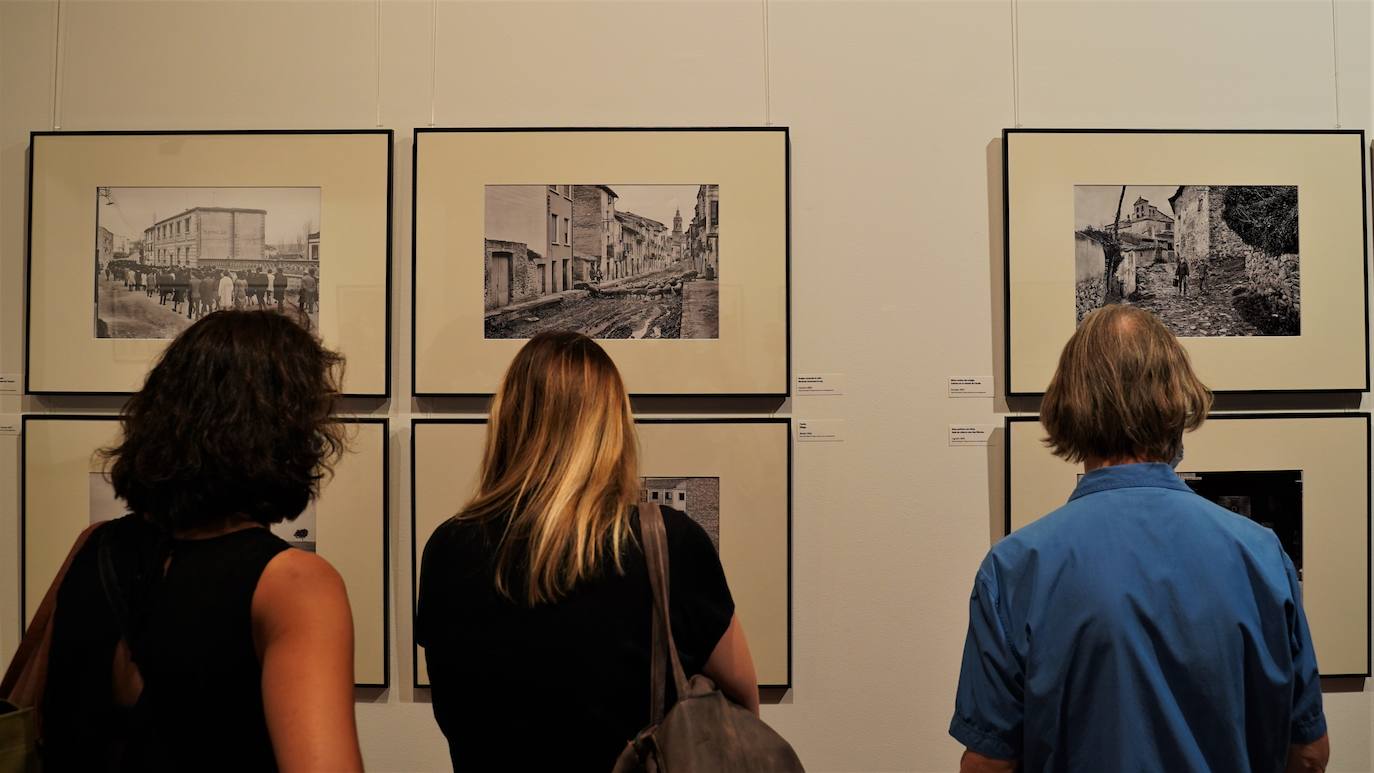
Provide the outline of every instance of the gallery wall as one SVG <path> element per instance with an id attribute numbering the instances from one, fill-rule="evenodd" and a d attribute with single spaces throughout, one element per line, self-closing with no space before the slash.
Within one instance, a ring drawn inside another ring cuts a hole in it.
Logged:
<path id="1" fill-rule="evenodd" d="M 343 2 L 161 2 L 0 1 L 0 374 L 22 371 L 25 154 L 30 130 L 392 127 L 396 132 L 392 400 L 350 407 L 392 419 L 392 480 L 407 481 L 410 418 L 480 411 L 479 403 L 420 403 L 409 398 L 410 129 L 417 126 L 786 125 L 792 128 L 792 336 L 795 373 L 845 373 L 847 395 L 794 398 L 777 411 L 803 419 L 842 419 L 843 442 L 796 447 L 793 525 L 794 687 L 763 713 L 796 747 L 811 771 L 931 771 L 951 769 L 960 749 L 946 736 L 974 570 L 1001 524 L 1001 447 L 950 448 L 950 423 L 996 423 L 1009 407 L 998 399 L 947 399 L 946 378 L 1001 375 L 999 133 L 1005 126 L 1249 128 L 1374 127 L 1370 47 L 1374 26 L 1369 0 L 1156 1 L 738 2 L 441 2 L 394 0 Z M 448 764 L 442 739 L 410 682 L 408 487 L 392 485 L 392 688 L 360 694 L 358 714 L 365 758 L 372 771 L 439 770 Z M 18 642 L 18 442 L 0 436 L 0 658 Z M 1327 685 L 1334 771 L 1373 770 L 1374 691 L 1357 682 Z M 116 411 L 117 400 L 0 396 L 0 413 Z M 649 405 L 658 412 L 720 410 L 719 402 Z M 1291 402 L 1258 407 L 1325 407 Z"/>

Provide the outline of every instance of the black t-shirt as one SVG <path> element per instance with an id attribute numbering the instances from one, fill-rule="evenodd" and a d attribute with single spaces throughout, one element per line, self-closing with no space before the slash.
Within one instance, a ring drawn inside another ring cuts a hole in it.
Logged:
<path id="1" fill-rule="evenodd" d="M 429 540 L 423 554 L 415 638 L 425 650 L 435 716 L 447 738 L 454 768 L 463 771 L 512 770 L 609 771 L 628 741 L 648 723 L 650 690 L 651 594 L 637 516 L 630 516 L 635 540 L 623 550 L 623 576 L 610 568 L 598 578 L 582 583 L 558 602 L 529 607 L 501 596 L 494 588 L 494 566 L 501 524 L 450 519 Z M 664 508 L 663 512 L 669 551 L 670 616 L 682 663 L 689 676 L 700 671 L 734 616 L 734 606 L 718 556 L 706 532 L 681 512 Z"/>

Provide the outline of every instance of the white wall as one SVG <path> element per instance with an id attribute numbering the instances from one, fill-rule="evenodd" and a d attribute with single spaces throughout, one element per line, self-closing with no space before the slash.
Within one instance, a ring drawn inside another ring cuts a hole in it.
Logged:
<path id="1" fill-rule="evenodd" d="M 989 1 L 461 2 L 410 0 L 303 2 L 61 2 L 54 0 L 3 0 L 0 4 L 0 373 L 22 368 L 24 175 L 27 133 L 34 129 L 392 127 L 397 130 L 393 400 L 381 410 L 396 420 L 392 480 L 408 480 L 409 352 L 409 127 L 429 125 L 666 125 L 785 124 L 793 127 L 793 335 L 796 371 L 847 373 L 849 396 L 795 400 L 794 416 L 847 418 L 848 442 L 797 448 L 794 526 L 794 689 L 764 715 L 796 745 L 810 769 L 820 771 L 949 770 L 959 751 L 946 735 L 973 573 L 1000 520 L 1000 455 L 945 444 L 949 422 L 994 422 L 1005 404 L 944 398 L 947 376 L 1001 373 L 999 130 L 1017 121 L 1028 126 L 1263 128 L 1332 127 L 1335 123 L 1331 5 L 1323 0 Z M 393 688 L 358 706 L 365 756 L 373 770 L 441 770 L 447 758 L 426 704 L 413 702 L 409 684 L 408 491 L 393 485 Z M 1369 0 L 1337 0 L 1337 43 L 1342 123 L 1349 128 L 1374 126 L 1370 48 L 1374 27 Z M 0 653 L 17 644 L 18 548 L 17 442 L 0 437 Z M 1370 771 L 1373 693 L 1359 686 L 1326 695 L 1337 771 Z M 115 401 L 5 397 L 0 412 L 114 409 Z M 1013 100 L 1013 50 L 1019 51 L 1019 100 Z"/>

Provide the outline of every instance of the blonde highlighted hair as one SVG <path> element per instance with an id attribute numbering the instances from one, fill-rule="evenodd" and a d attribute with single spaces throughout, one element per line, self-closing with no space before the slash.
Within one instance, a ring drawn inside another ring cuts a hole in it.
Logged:
<path id="1" fill-rule="evenodd" d="M 1183 434 L 1202 425 L 1212 405 L 1212 394 L 1194 373 L 1186 352 L 1176 338 L 1156 316 L 1137 307 L 1114 304 L 1089 312 L 1064 348 L 1057 369 L 1042 401 L 1040 418 L 1049 435 L 1045 442 L 1056 455 L 1075 463 L 1091 458 L 1108 461 L 1129 460 L 1169 462 L 1178 454 Z"/>
<path id="2" fill-rule="evenodd" d="M 495 584 L 501 594 L 531 606 L 560 599 L 580 581 L 596 576 L 610 566 L 622 572 L 621 549 L 630 537 L 629 516 L 639 496 L 638 453 L 630 402 L 617 369 L 603 349 L 588 337 L 574 332 L 546 332 L 533 337 L 516 355 L 492 403 L 478 492 L 457 517 L 502 522 L 504 527 L 497 554 Z"/>

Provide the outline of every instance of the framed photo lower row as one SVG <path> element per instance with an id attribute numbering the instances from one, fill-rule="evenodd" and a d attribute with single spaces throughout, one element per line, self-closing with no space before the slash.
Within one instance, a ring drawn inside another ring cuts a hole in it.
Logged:
<path id="1" fill-rule="evenodd" d="M 1322 676 L 1370 676 L 1370 414 L 1308 413 L 1304 414 L 1215 414 L 1198 430 L 1185 436 L 1185 456 L 1176 471 L 1198 495 L 1274 530 L 1297 569 Z M 1083 469 L 1053 456 L 1043 443 L 1046 433 L 1036 416 L 1019 416 L 1006 419 L 1006 531 L 1023 527 L 1066 503 Z"/>
<path id="2" fill-rule="evenodd" d="M 296 547 L 321 554 L 341 573 L 346 585 L 355 625 L 355 684 L 361 687 L 389 687 L 389 556 L 387 491 L 388 423 L 386 419 L 344 419 L 350 426 L 350 452 L 339 462 L 318 499 L 294 520 L 273 527 L 273 531 Z M 23 418 L 22 490 L 21 605 L 22 624 L 26 627 L 77 535 L 89 524 L 120 517 L 128 511 L 116 496 L 94 452 L 117 441 L 120 429 L 116 416 L 34 415 Z"/>
<path id="3" fill-rule="evenodd" d="M 791 425 L 789 419 L 638 419 L 643 499 L 667 504 L 686 513 L 704 527 L 717 546 L 740 617 L 745 626 L 761 687 L 789 687 L 791 683 L 790 497 Z M 418 589 L 419 556 L 436 528 L 458 512 L 473 493 L 484 447 L 486 424 L 484 419 L 416 419 L 412 435 L 412 606 Z M 416 687 L 429 687 L 423 650 L 417 646 L 414 655 Z"/>

